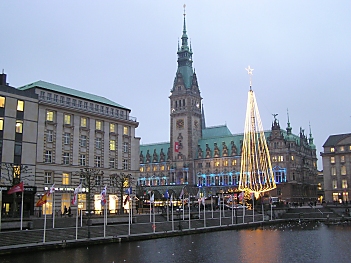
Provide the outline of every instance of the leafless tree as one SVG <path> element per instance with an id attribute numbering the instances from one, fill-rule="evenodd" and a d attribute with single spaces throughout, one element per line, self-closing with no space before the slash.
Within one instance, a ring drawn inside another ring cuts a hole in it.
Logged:
<path id="1" fill-rule="evenodd" d="M 122 172 L 119 174 L 112 174 L 111 177 L 111 183 L 116 189 L 117 193 L 119 196 L 119 210 L 122 215 L 124 213 L 123 202 L 123 197 L 126 192 L 128 188 L 132 187 L 132 182 L 133 178 L 131 174 L 126 174 Z"/>
<path id="2" fill-rule="evenodd" d="M 95 168 L 82 168 L 84 169 L 79 169 L 81 170 L 74 175 L 79 176 L 82 186 L 85 190 L 87 205 L 86 209 L 88 212 L 88 238 L 90 238 L 90 227 L 89 227 L 91 223 L 91 208 L 92 200 L 94 192 L 96 192 L 97 188 L 102 186 L 103 184 L 103 176 L 104 174 L 102 170 Z"/>
<path id="3" fill-rule="evenodd" d="M 27 182 L 32 181 L 35 179 L 30 177 L 32 176 L 29 174 L 30 170 L 27 166 L 19 164 L 9 163 L 2 163 L 1 166 L 2 166 L 1 173 L 1 181 L 8 185 L 12 187 L 17 184 L 18 184 L 22 181 L 26 181 Z M 13 202 L 10 213 L 14 217 L 15 215 L 18 211 L 17 197 L 17 193 L 13 193 L 12 196 L 13 198 Z"/>

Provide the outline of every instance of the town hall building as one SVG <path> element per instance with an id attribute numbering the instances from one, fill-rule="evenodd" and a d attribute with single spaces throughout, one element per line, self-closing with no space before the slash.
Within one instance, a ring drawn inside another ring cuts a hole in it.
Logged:
<path id="1" fill-rule="evenodd" d="M 205 121 L 205 117 L 201 94 L 199 87 L 197 75 L 193 68 L 192 49 L 188 42 L 185 17 L 184 15 L 183 33 L 181 39 L 181 44 L 178 48 L 178 66 L 170 96 L 170 135 L 169 142 L 140 145 L 140 170 L 137 184 L 141 189 L 141 193 L 145 193 L 147 189 L 152 189 L 160 199 L 165 190 L 172 190 L 177 196 L 185 185 L 190 192 L 196 193 L 200 187 L 205 195 L 227 192 L 236 192 L 240 173 L 241 157 L 241 147 L 243 142 L 244 134 L 232 134 L 226 125 L 207 127 Z M 316 150 L 311 132 L 308 137 L 302 127 L 297 135 L 293 134 L 288 115 L 287 129 L 282 129 L 278 120 L 275 116 L 270 130 L 264 131 L 270 152 L 273 172 L 277 186 L 270 194 L 288 202 L 302 202 L 317 198 L 316 178 L 317 174 L 317 163 Z"/>

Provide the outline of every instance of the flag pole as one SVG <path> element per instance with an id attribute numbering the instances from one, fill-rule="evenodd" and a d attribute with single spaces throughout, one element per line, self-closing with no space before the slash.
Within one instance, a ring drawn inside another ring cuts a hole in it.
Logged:
<path id="1" fill-rule="evenodd" d="M 234 215 L 233 217 L 234 209 L 233 208 L 234 198 L 232 193 L 231 197 L 231 201 L 232 205 L 231 203 L 232 207 L 232 214 L 231 212 L 232 216 L 232 226 L 234 223 Z"/>
<path id="2" fill-rule="evenodd" d="M 203 199 L 204 203 L 203 201 L 204 211 L 204 228 L 206 228 L 206 205 L 205 201 L 206 203 L 205 198 L 204 196 Z"/>
<path id="3" fill-rule="evenodd" d="M 47 215 L 46 206 L 46 202 L 44 205 L 44 213 L 45 211 L 44 218 L 44 226 L 43 239 L 43 243 L 45 243 L 46 231 L 46 223 Z"/>
<path id="4" fill-rule="evenodd" d="M 224 204 L 224 200 L 225 202 L 224 197 L 224 193 L 222 193 L 223 205 L 222 204 L 223 208 L 223 219 L 225 216 L 225 210 L 224 207 L 225 209 Z"/>
<path id="5" fill-rule="evenodd" d="M 261 199 L 261 204 L 262 216 L 262 220 L 264 223 L 264 211 L 263 198 L 263 194 L 262 192 Z"/>
<path id="6" fill-rule="evenodd" d="M 253 192 L 252 196 L 253 204 L 253 222 L 255 222 L 255 207 L 254 202 L 255 204 L 254 200 L 255 202 L 255 196 Z"/>
<path id="7" fill-rule="evenodd" d="M 190 193 L 189 191 L 188 197 L 188 201 L 189 215 L 189 231 L 191 228 L 191 219 L 190 204 Z"/>
<path id="8" fill-rule="evenodd" d="M 221 207 L 220 203 L 221 199 L 220 198 L 220 193 L 219 196 L 219 209 L 220 223 L 220 227 L 221 225 L 221 220 L 222 222 L 221 213 Z"/>
<path id="9" fill-rule="evenodd" d="M 152 221 L 152 211 L 151 198 L 151 191 L 150 194 L 150 200 L 149 198 L 150 204 L 150 224 Z"/>
<path id="10" fill-rule="evenodd" d="M 76 241 L 78 238 L 78 210 L 79 196 L 77 192 L 77 207 L 76 211 L 77 209 L 76 216 Z M 89 213 L 91 212 L 89 211 L 88 211 Z M 89 222 L 88 223 L 89 225 Z"/>
<path id="11" fill-rule="evenodd" d="M 103 219 L 104 231 L 104 237 L 106 237 L 106 207 L 105 207 L 103 215 Z"/>
<path id="12" fill-rule="evenodd" d="M 245 204 L 244 191 L 242 191 L 242 203 L 243 213 L 242 220 L 243 218 L 243 223 L 245 223 Z"/>
<path id="13" fill-rule="evenodd" d="M 201 208 L 200 207 L 201 203 L 201 199 L 199 197 L 198 199 L 198 203 L 199 209 L 198 214 L 199 212 L 199 220 L 200 218 Z"/>
<path id="14" fill-rule="evenodd" d="M 168 195 L 167 193 L 167 198 L 166 202 L 167 208 L 167 221 L 169 221 L 169 204 L 168 199 Z"/>
<path id="15" fill-rule="evenodd" d="M 172 202 L 171 200 L 171 207 L 172 211 L 171 209 L 172 217 L 172 231 L 174 231 L 174 224 L 173 209 L 173 198 L 171 198 Z M 172 195 L 173 197 L 173 194 Z"/>
<path id="16" fill-rule="evenodd" d="M 271 207 L 270 206 L 271 209 L 271 221 L 272 219 L 272 201 L 270 205 Z"/>
<path id="17" fill-rule="evenodd" d="M 129 207 L 128 220 L 128 234 L 130 237 L 131 229 L 131 211 L 130 206 L 131 208 L 130 202 L 131 202 L 129 197 L 128 202 Z"/>
<path id="18" fill-rule="evenodd" d="M 153 200 L 153 230 L 154 234 L 156 231 L 155 216 L 155 203 Z"/>
<path id="19" fill-rule="evenodd" d="M 106 220 L 105 221 L 106 227 L 108 224 L 108 214 L 109 206 L 108 199 L 106 199 L 105 209 L 106 211 L 106 215 L 105 213 L 106 216 Z"/>
<path id="20" fill-rule="evenodd" d="M 53 222 L 52 225 L 53 223 L 53 228 L 55 228 L 55 192 L 51 193 L 53 194 Z"/>
<path id="21" fill-rule="evenodd" d="M 235 221 L 236 225 L 237 224 L 237 220 L 236 209 L 236 201 L 234 200 L 238 200 L 234 198 L 233 203 L 234 201 L 234 215 L 236 223 Z M 237 194 L 236 197 L 237 198 L 238 198 Z"/>
<path id="22" fill-rule="evenodd" d="M 130 196 L 130 199 L 129 199 L 131 203 L 130 205 L 130 209 L 131 217 L 130 218 L 131 224 L 133 224 L 132 220 L 133 214 L 133 196 Z"/>
<path id="23" fill-rule="evenodd" d="M 22 193 L 21 208 L 21 221 L 20 230 L 24 229 L 23 228 L 23 210 L 24 196 L 24 187 Z M 2 208 L 1 209 L 2 211 Z"/>
<path id="24" fill-rule="evenodd" d="M 182 200 L 182 206 L 183 210 L 182 208 L 183 212 L 182 215 L 183 213 L 183 221 L 184 219 L 184 212 L 185 214 L 184 207 L 184 195 L 183 193 Z"/>

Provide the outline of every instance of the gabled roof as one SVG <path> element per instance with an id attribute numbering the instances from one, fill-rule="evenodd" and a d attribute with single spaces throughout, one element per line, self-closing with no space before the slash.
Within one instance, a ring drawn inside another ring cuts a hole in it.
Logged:
<path id="1" fill-rule="evenodd" d="M 27 90 L 32 89 L 36 87 L 65 94 L 76 97 L 85 99 L 96 102 L 105 104 L 116 107 L 122 108 L 129 111 L 131 110 L 127 108 L 104 97 L 92 94 L 77 90 L 65 87 L 40 80 L 40 81 L 35 82 L 18 88 L 20 90 Z"/>
<path id="2" fill-rule="evenodd" d="M 334 146 L 338 144 L 338 142 L 346 138 L 351 136 L 351 133 L 347 133 L 349 134 L 342 134 L 334 135 L 330 135 L 327 140 L 322 147 L 325 147 Z"/>

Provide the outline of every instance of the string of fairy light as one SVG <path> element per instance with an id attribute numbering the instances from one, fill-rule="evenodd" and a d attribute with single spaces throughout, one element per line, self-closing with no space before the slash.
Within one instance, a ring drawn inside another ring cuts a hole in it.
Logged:
<path id="1" fill-rule="evenodd" d="M 239 185 L 239 190 L 252 192 L 258 195 L 263 192 L 269 191 L 276 188 L 274 177 L 271 164 L 270 156 L 258 108 L 255 96 L 251 86 L 251 82 L 252 70 L 249 65 L 247 70 L 250 77 L 250 89 L 248 93 L 248 97 L 244 131 L 244 138 L 242 148 L 241 165 Z"/>

